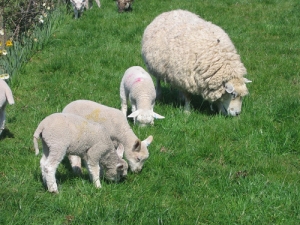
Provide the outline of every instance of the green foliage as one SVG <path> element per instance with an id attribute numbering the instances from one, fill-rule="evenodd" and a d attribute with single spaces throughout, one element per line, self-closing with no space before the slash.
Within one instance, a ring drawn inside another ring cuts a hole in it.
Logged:
<path id="1" fill-rule="evenodd" d="M 61 16 L 64 22 L 52 32 L 49 40 L 12 79 L 11 87 L 15 97 L 16 105 L 7 107 L 7 125 L 0 139 L 0 185 L 0 224 L 173 224 L 299 224 L 300 218 L 300 176 L 299 131 L 300 111 L 299 44 L 300 23 L 298 16 L 300 5 L 297 0 L 275 1 L 261 1 L 233 0 L 219 1 L 168 0 L 134 1 L 132 13 L 119 14 L 114 1 L 102 0 L 100 9 L 94 6 L 91 10 L 85 11 L 80 19 L 74 21 L 72 12 Z M 208 104 L 195 96 L 192 101 L 193 110 L 189 116 L 183 113 L 183 104 L 178 100 L 177 92 L 164 85 L 162 99 L 156 103 L 155 112 L 165 116 L 165 120 L 157 120 L 153 127 L 139 128 L 130 123 L 137 136 L 143 139 L 152 134 L 155 141 L 149 146 L 150 156 L 141 173 L 137 174 L 130 173 L 124 182 L 117 184 L 101 181 L 103 188 L 97 191 L 88 178 L 86 170 L 81 178 L 73 175 L 68 161 L 64 160 L 59 167 L 56 175 L 60 193 L 56 195 L 49 194 L 42 185 L 39 158 L 34 155 L 32 136 L 39 122 L 49 114 L 62 111 L 65 105 L 76 99 L 89 99 L 113 107 L 120 108 L 119 89 L 121 78 L 128 67 L 135 65 L 145 66 L 141 57 L 141 39 L 145 28 L 159 13 L 179 8 L 189 10 L 222 27 L 228 33 L 235 45 L 248 72 L 247 78 L 253 81 L 248 87 L 251 94 L 244 99 L 242 113 L 239 117 L 226 117 L 210 112 Z"/>

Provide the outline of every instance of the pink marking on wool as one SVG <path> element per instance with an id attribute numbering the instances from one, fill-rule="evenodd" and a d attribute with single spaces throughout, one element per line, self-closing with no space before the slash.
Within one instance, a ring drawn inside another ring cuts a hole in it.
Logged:
<path id="1" fill-rule="evenodd" d="M 142 78 L 136 78 L 133 83 L 134 84 L 138 82 L 142 81 Z"/>

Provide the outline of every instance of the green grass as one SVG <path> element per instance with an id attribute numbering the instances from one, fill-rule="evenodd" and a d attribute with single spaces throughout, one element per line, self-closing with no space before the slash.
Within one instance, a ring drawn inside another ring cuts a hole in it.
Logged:
<path id="1" fill-rule="evenodd" d="M 30 60 L 13 78 L 10 84 L 15 97 L 16 105 L 7 107 L 7 126 L 0 139 L 0 224 L 171 224 L 300 224 L 300 138 L 299 134 L 300 122 L 300 49 L 300 22 L 299 18 L 300 4 L 297 0 L 276 1 L 246 0 L 233 1 L 201 0 L 167 0 L 135 1 L 132 13 L 118 14 L 115 2 L 111 0 L 101 0 L 101 9 L 94 7 L 85 13 L 81 19 L 73 20 L 71 12 L 65 16 L 64 21 L 51 37 L 43 49 L 35 54 Z M 126 181 L 115 185 L 102 180 L 102 189 L 96 190 L 88 178 L 87 170 L 81 178 L 73 175 L 67 159 L 61 163 L 57 172 L 57 177 L 60 193 L 56 195 L 48 193 L 42 184 L 39 163 L 40 157 L 34 155 L 32 136 L 39 122 L 50 113 L 59 112 L 70 102 L 77 99 L 87 99 L 120 109 L 119 88 L 121 78 L 128 67 L 135 65 L 145 66 L 141 57 L 141 39 L 145 27 L 160 13 L 178 8 L 187 9 L 224 28 L 234 43 L 248 72 L 247 78 L 253 81 L 248 87 L 251 94 L 244 99 L 242 113 L 239 117 L 226 117 L 211 113 L 208 104 L 195 96 L 192 101 L 193 109 L 189 116 L 183 113 L 183 104 L 178 100 L 176 91 L 169 89 L 168 85 L 163 86 L 163 99 L 156 102 L 155 111 L 165 116 L 165 120 L 157 120 L 154 127 L 139 128 L 130 123 L 137 136 L 143 139 L 152 134 L 155 141 L 149 146 L 150 156 L 140 174 L 129 173 Z"/>

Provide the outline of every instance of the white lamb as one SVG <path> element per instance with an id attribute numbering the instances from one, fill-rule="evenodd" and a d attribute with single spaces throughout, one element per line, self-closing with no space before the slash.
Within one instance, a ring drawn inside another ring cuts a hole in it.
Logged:
<path id="1" fill-rule="evenodd" d="M 156 94 L 154 85 L 151 77 L 142 67 L 138 66 L 133 66 L 126 70 L 121 82 L 120 88 L 121 108 L 124 115 L 127 116 L 127 102 L 129 98 L 132 108 L 132 113 L 127 117 L 134 118 L 134 124 L 136 122 L 142 126 L 149 124 L 154 125 L 154 119 L 163 119 L 164 117 L 154 112 L 153 109 L 155 102 Z"/>
<path id="2" fill-rule="evenodd" d="M 5 117 L 6 119 L 5 112 L 5 108 L 7 103 L 11 105 L 14 104 L 14 100 L 12 92 L 10 88 L 4 80 L 0 79 L 0 136 L 5 127 Z"/>
<path id="3" fill-rule="evenodd" d="M 161 91 L 160 80 L 164 80 L 183 92 L 185 99 L 185 111 L 190 111 L 190 94 L 200 95 L 211 103 L 215 102 L 218 107 L 219 111 L 226 115 L 235 116 L 241 114 L 242 98 L 248 94 L 246 83 L 252 82 L 245 78 L 246 70 L 233 44 L 227 34 L 219 27 L 211 23 L 204 20 L 195 14 L 184 10 L 175 10 L 163 13 L 156 17 L 147 27 L 144 32 L 142 42 L 142 56 L 149 72 L 157 78 L 157 96 Z"/>
<path id="4" fill-rule="evenodd" d="M 71 0 L 72 6 L 73 6 L 75 19 L 78 19 L 80 17 L 84 10 L 84 8 L 88 9 L 92 7 L 92 0 Z M 101 7 L 100 0 L 95 0 L 99 8 Z"/>
<path id="5" fill-rule="evenodd" d="M 38 140 L 41 137 L 43 146 L 43 155 L 40 161 L 41 170 L 44 183 L 47 185 L 49 192 L 53 192 L 58 193 L 58 190 L 55 175 L 56 170 L 59 164 L 63 159 L 66 154 L 76 155 L 84 160 L 90 175 L 90 179 L 94 184 L 96 188 L 101 188 L 100 179 L 100 170 L 105 169 L 105 177 L 109 180 L 117 182 L 119 181 L 121 176 L 127 173 L 128 163 L 122 159 L 124 150 L 123 146 L 120 145 L 116 152 L 112 142 L 109 137 L 105 128 L 97 123 L 89 121 L 77 115 L 64 113 L 54 113 L 42 120 L 34 133 L 34 138 L 33 139 L 36 155 L 39 153 Z"/>
<path id="6" fill-rule="evenodd" d="M 63 109 L 63 113 L 72 113 L 83 117 L 89 120 L 99 123 L 105 127 L 109 136 L 116 146 L 121 143 L 124 147 L 125 157 L 128 161 L 131 171 L 135 172 L 139 172 L 142 168 L 145 161 L 149 156 L 147 146 L 149 146 L 153 139 L 152 135 L 142 141 L 135 135 L 130 126 L 125 116 L 120 110 L 103 105 L 92 101 L 86 100 L 77 100 L 70 103 Z M 69 157 L 72 162 L 71 164 L 77 168 L 81 168 L 81 163 L 79 158 L 75 156 Z"/>

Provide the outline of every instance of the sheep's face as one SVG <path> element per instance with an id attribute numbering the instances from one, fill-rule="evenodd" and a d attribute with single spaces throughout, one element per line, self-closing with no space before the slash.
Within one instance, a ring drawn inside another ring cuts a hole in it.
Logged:
<path id="1" fill-rule="evenodd" d="M 141 127 L 148 125 L 146 124 L 154 125 L 154 119 L 152 110 L 140 110 L 140 112 L 138 116 L 136 118 L 136 122 L 139 126 L 143 126 Z"/>
<path id="2" fill-rule="evenodd" d="M 134 123 L 137 124 L 142 127 L 151 124 L 149 125 L 154 125 L 154 119 L 162 119 L 166 118 L 154 112 L 152 111 L 154 110 L 144 110 L 140 109 L 135 111 L 128 116 L 130 118 L 134 118 Z"/>
<path id="3" fill-rule="evenodd" d="M 136 172 L 136 173 L 141 171 L 144 164 L 147 159 L 148 159 L 149 155 L 148 148 L 147 148 L 150 144 L 152 142 L 153 138 L 154 137 L 150 136 L 148 138 L 143 141 L 137 140 L 134 145 L 131 151 L 126 155 L 127 161 L 128 159 L 129 166 L 132 172 Z"/>
<path id="4" fill-rule="evenodd" d="M 83 11 L 85 4 L 85 0 L 71 0 L 71 2 L 73 6 L 73 8 L 77 10 L 78 11 Z"/>
<path id="5" fill-rule="evenodd" d="M 232 116 L 237 116 L 241 113 L 242 103 L 242 98 L 246 95 L 248 94 L 248 90 L 246 86 L 246 83 L 252 82 L 244 78 L 244 80 L 243 81 L 236 79 L 232 80 L 229 82 L 225 84 L 225 88 L 226 92 L 222 96 L 217 102 L 217 104 L 219 111 L 220 112 L 225 115 Z"/>
<path id="6" fill-rule="evenodd" d="M 120 159 L 117 165 L 106 168 L 105 174 L 105 178 L 111 181 L 116 182 L 121 181 L 119 180 L 123 177 L 126 177 L 128 168 L 128 165 L 126 161 L 122 159 Z"/>

